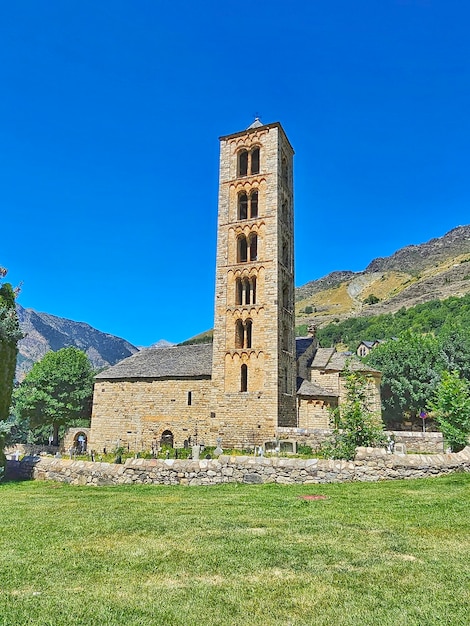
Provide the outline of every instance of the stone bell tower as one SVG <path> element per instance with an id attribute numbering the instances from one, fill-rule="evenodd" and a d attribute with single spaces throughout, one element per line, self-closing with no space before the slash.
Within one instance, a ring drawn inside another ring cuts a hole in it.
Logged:
<path id="1" fill-rule="evenodd" d="M 280 123 L 264 124 L 257 120 L 245 131 L 221 137 L 214 333 L 212 376 L 211 435 L 222 437 L 223 445 L 242 447 L 258 445 L 276 436 L 276 426 L 296 426 L 296 370 L 294 321 L 293 176 L 293 150 Z"/>

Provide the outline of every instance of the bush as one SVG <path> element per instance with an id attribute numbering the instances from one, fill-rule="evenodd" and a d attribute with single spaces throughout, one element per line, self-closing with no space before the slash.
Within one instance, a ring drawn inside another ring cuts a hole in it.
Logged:
<path id="1" fill-rule="evenodd" d="M 342 404 L 331 411 L 334 428 L 332 436 L 321 447 L 322 455 L 328 458 L 353 460 L 355 455 L 356 447 L 361 446 L 379 447 L 385 445 L 386 437 L 379 417 L 370 410 L 368 403 L 368 379 L 361 373 L 348 370 L 346 374 L 346 397 Z"/>

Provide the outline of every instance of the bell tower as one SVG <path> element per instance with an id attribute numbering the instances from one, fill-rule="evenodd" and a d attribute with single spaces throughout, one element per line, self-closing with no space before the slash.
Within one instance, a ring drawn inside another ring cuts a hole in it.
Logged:
<path id="1" fill-rule="evenodd" d="M 293 202 L 293 150 L 280 123 L 263 124 L 258 119 L 245 131 L 220 137 L 220 166 L 212 383 L 211 438 L 221 436 L 224 446 L 244 447 L 258 445 L 276 436 L 277 426 L 296 426 L 296 381 L 294 293 Z"/>

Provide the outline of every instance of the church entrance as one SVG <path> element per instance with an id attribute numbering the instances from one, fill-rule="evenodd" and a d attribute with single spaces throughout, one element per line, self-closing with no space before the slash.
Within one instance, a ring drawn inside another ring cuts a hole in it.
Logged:
<path id="1" fill-rule="evenodd" d="M 165 430 L 162 434 L 160 442 L 160 446 L 163 447 L 169 447 L 173 448 L 174 444 L 174 438 L 173 433 L 169 430 Z"/>

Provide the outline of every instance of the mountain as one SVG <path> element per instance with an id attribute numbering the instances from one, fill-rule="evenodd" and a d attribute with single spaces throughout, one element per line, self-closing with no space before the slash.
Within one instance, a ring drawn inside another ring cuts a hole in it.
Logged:
<path id="1" fill-rule="evenodd" d="M 17 304 L 17 312 L 21 328 L 25 336 L 18 344 L 19 350 L 16 375 L 17 380 L 21 381 L 34 363 L 39 360 L 50 350 L 56 351 L 64 347 L 74 346 L 86 352 L 95 369 L 100 369 L 113 364 L 137 352 L 138 348 L 123 339 L 101 332 L 82 322 L 78 322 L 35 311 L 31 309 L 26 309 Z"/>
<path id="2" fill-rule="evenodd" d="M 296 325 L 311 323 L 321 326 L 334 320 L 341 320 L 345 318 L 394 312 L 403 307 L 408 308 L 417 304 L 436 299 L 444 299 L 451 296 L 462 296 L 470 292 L 470 225 L 455 228 L 443 236 L 418 245 L 410 245 L 400 249 L 390 256 L 372 260 L 363 272 L 336 271 L 325 277 L 310 282 L 296 289 Z M 366 301 L 375 303 L 369 305 Z"/>

